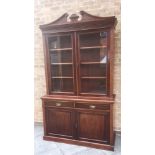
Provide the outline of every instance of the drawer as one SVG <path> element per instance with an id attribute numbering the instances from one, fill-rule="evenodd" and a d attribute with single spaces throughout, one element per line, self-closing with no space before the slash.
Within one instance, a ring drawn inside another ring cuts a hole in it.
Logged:
<path id="1" fill-rule="evenodd" d="M 49 101 L 45 102 L 45 106 L 49 106 L 48 107 L 50 106 L 59 107 L 74 107 L 74 102 L 62 101 L 58 101 L 60 100 L 56 101 Z"/>
<path id="2" fill-rule="evenodd" d="M 75 106 L 76 108 L 80 108 L 93 109 L 106 110 L 110 110 L 110 105 L 104 104 L 88 103 L 83 103 L 85 102 L 81 103 L 83 102 L 79 103 L 76 103 Z"/>

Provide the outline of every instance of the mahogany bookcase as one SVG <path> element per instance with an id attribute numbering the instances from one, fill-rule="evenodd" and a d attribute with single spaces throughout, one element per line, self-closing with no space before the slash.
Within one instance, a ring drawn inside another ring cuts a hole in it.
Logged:
<path id="1" fill-rule="evenodd" d="M 44 140 L 49 140 L 92 147 L 113 150 L 114 148 L 113 115 L 113 105 L 114 101 L 113 86 L 113 64 L 114 42 L 114 30 L 116 23 L 116 19 L 114 16 L 108 17 L 99 17 L 91 15 L 81 10 L 80 13 L 69 15 L 66 13 L 54 22 L 40 26 L 43 36 L 45 63 L 46 82 L 47 94 L 41 98 L 43 107 L 44 135 Z"/>

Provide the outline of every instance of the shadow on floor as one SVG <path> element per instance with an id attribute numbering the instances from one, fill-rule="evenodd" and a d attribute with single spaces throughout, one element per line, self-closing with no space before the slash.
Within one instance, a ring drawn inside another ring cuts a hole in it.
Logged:
<path id="1" fill-rule="evenodd" d="M 121 155 L 121 138 L 120 134 L 116 134 L 115 146 L 114 153 L 113 151 L 109 151 L 97 149 L 80 146 L 67 144 L 54 142 L 50 141 L 44 141 L 43 138 L 43 126 L 41 125 L 35 125 L 34 130 L 34 142 L 35 142 L 34 146 L 35 151 L 35 155 Z"/>

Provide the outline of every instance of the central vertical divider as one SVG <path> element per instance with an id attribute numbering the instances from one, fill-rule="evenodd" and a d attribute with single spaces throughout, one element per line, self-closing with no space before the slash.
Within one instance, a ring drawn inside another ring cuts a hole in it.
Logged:
<path id="1" fill-rule="evenodd" d="M 60 64 L 59 66 L 58 64 L 59 72 L 59 76 L 61 77 L 60 82 L 60 90 L 64 89 L 63 88 L 62 74 L 62 64 Z M 63 51 L 59 51 L 57 52 L 58 56 L 58 63 L 61 63 L 62 61 L 61 55 L 62 53 L 61 52 Z M 57 44 L 59 48 L 60 46 L 60 37 L 57 36 L 57 41 L 58 43 Z"/>
<path id="2" fill-rule="evenodd" d="M 75 64 L 76 76 L 76 95 L 79 96 L 79 85 L 80 87 L 79 82 L 79 60 L 78 56 L 79 58 L 78 47 L 78 41 L 77 34 L 78 33 L 74 32 L 74 48 L 75 52 L 74 50 L 75 56 L 75 62 L 76 66 Z"/>
<path id="3" fill-rule="evenodd" d="M 74 37 L 74 33 L 71 33 L 71 41 L 72 55 L 72 68 L 73 74 L 72 72 L 73 80 L 73 89 L 74 95 L 78 94 L 76 92 L 76 86 L 77 88 L 76 83 L 76 76 L 75 63 L 75 44 Z"/>
<path id="4" fill-rule="evenodd" d="M 79 63 L 78 59 L 79 61 L 78 56 L 78 41 L 77 34 L 75 31 L 73 35 L 74 37 L 74 50 L 75 58 L 74 56 L 75 60 L 75 66 L 74 64 L 75 69 L 75 73 L 76 73 L 75 77 L 76 83 L 76 95 L 78 98 L 79 94 Z M 78 133 L 77 118 L 77 112 L 75 108 L 74 113 L 74 137 L 77 141 L 78 137 Z M 76 101 L 74 101 L 74 108 L 76 105 Z"/>

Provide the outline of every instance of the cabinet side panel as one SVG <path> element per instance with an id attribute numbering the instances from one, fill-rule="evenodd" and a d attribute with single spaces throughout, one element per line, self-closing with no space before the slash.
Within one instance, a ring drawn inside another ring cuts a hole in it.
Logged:
<path id="1" fill-rule="evenodd" d="M 110 76 L 109 74 L 110 78 L 109 76 L 110 88 L 110 93 L 109 91 L 110 94 L 108 95 L 113 96 L 113 74 L 114 76 L 113 71 L 113 69 L 114 65 L 113 67 L 114 55 L 114 46 L 115 42 L 114 37 L 114 31 L 113 27 L 110 31 L 110 48 L 109 52 L 110 62 L 110 70 L 109 68 L 110 72 Z"/>
<path id="2" fill-rule="evenodd" d="M 110 107 L 110 145 L 113 145 L 114 143 L 114 138 L 113 125 L 113 104 L 111 104 Z"/>
<path id="3" fill-rule="evenodd" d="M 42 103 L 43 115 L 43 121 L 44 133 L 45 137 L 47 134 L 46 121 L 46 115 L 45 104 L 43 100 L 42 99 Z"/>
<path id="4" fill-rule="evenodd" d="M 45 71 L 46 81 L 46 89 L 48 96 L 50 93 L 50 87 L 51 83 L 50 85 L 50 81 L 49 78 L 50 80 L 49 75 L 50 77 L 49 69 L 50 71 L 49 66 L 49 61 L 48 50 L 47 43 L 47 39 L 44 33 L 43 36 L 43 42 L 44 56 Z"/>

